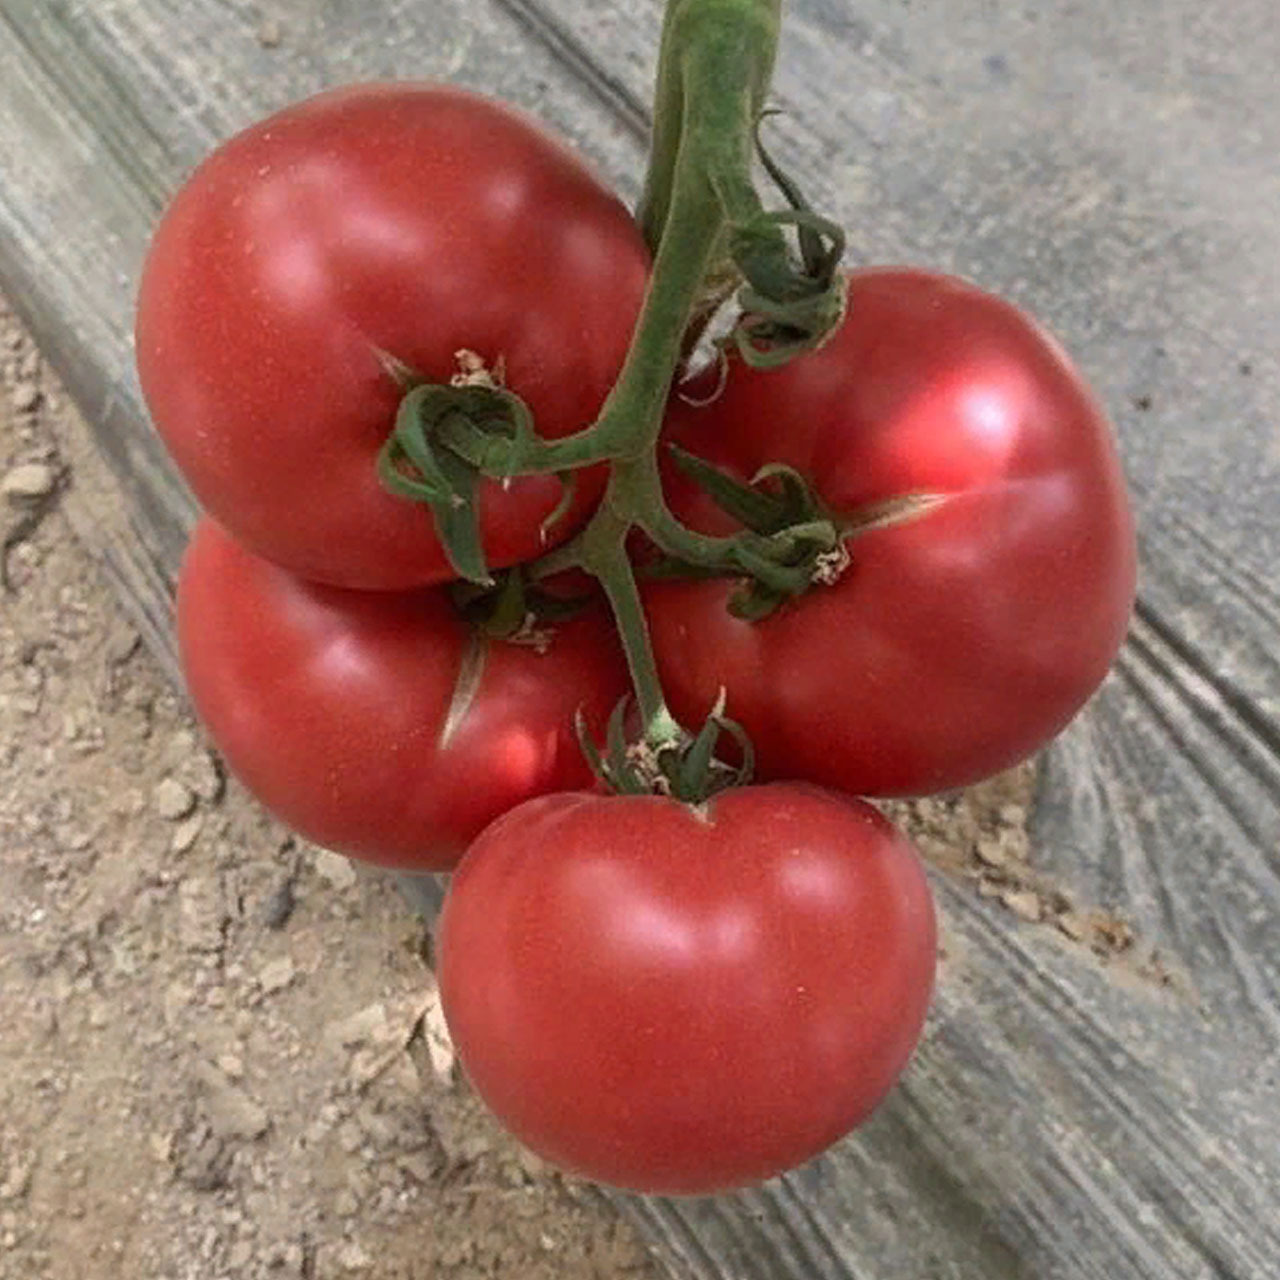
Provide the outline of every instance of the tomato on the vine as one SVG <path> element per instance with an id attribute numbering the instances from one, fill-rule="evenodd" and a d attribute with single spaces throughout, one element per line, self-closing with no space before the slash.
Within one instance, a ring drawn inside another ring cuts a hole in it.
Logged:
<path id="1" fill-rule="evenodd" d="M 597 734 L 628 684 L 625 665 L 607 616 L 597 608 L 556 624 L 540 646 L 481 638 L 459 617 L 443 587 L 404 593 L 354 591 L 307 582 L 249 553 L 208 518 L 199 524 L 185 557 L 178 585 L 177 624 L 183 670 L 195 708 L 232 769 L 270 810 L 309 839 L 359 859 L 408 869 L 443 870 L 455 864 L 471 840 L 494 818 L 533 796 L 591 782 L 573 727 L 578 709 Z"/>
<path id="2" fill-rule="evenodd" d="M 473 352 L 530 407 L 540 436 L 557 438 L 591 425 L 620 368 L 647 283 L 648 253 L 628 211 L 569 150 L 506 106 L 450 86 L 403 83 L 349 86 L 289 107 L 232 138 L 201 164 L 160 220 L 144 270 L 137 315 L 137 355 L 142 386 L 156 426 L 203 506 L 247 547 L 306 577 L 354 588 L 405 588 L 453 578 L 428 509 L 384 491 L 376 472 L 376 455 L 391 431 L 401 390 L 387 357 L 436 382 L 449 382 L 460 351 Z M 554 475 L 480 482 L 480 529 L 490 567 L 530 559 L 579 525 L 598 497 L 604 476 L 598 468 L 578 474 L 568 505 L 548 535 L 543 523 L 559 510 L 563 485 Z"/>
<path id="3" fill-rule="evenodd" d="M 727 609 L 735 585 L 721 580 L 652 583 L 646 601 L 662 679 L 676 715 L 694 723 L 725 688 L 729 712 L 754 739 L 759 776 L 802 778 L 861 794 L 917 794 L 962 786 L 1018 762 L 1062 729 L 1101 682 L 1124 636 L 1134 594 L 1135 546 L 1126 490 L 1107 420 L 1063 352 L 1028 316 L 1010 304 L 957 279 L 918 270 L 885 268 L 851 274 L 846 320 L 825 346 L 776 371 L 755 371 L 731 357 L 722 392 L 705 406 L 672 405 L 669 434 L 684 447 L 745 480 L 772 461 L 790 465 L 809 479 L 825 509 L 840 523 L 882 517 L 846 538 L 850 563 L 834 584 L 816 586 L 759 622 L 742 621 Z M 701 491 L 676 478 L 671 504 L 686 521 L 709 533 L 734 527 Z"/>
<path id="4" fill-rule="evenodd" d="M 937 949 L 932 899 L 918 859 L 908 842 L 868 804 L 804 784 L 732 788 L 695 807 L 659 796 L 552 795 L 528 802 L 488 828 L 471 847 L 453 879 L 441 918 L 438 961 L 445 1014 L 462 1062 L 481 1097 L 521 1141 L 562 1167 L 610 1184 L 645 1192 L 702 1194 L 756 1182 L 813 1157 L 867 1116 L 889 1090 L 918 1040 L 931 991 Z"/>

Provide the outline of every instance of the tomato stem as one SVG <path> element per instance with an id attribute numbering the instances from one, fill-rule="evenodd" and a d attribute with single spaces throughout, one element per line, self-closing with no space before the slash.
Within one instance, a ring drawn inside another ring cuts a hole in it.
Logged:
<path id="1" fill-rule="evenodd" d="M 670 511 L 663 494 L 657 459 L 659 434 L 671 385 L 683 358 L 690 325 L 706 318 L 708 296 L 723 299 L 729 252 L 740 219 L 758 220 L 764 216 L 751 179 L 756 130 L 771 78 L 780 27 L 780 0 L 670 0 L 665 17 L 657 85 L 654 138 L 645 189 L 637 216 L 654 256 L 653 277 L 624 367 L 588 437 L 588 451 L 611 460 L 611 477 L 598 513 L 577 539 L 533 568 L 535 577 L 577 564 L 598 578 L 610 600 L 633 679 L 648 744 L 667 748 L 684 734 L 667 709 L 626 541 L 633 527 L 642 529 L 664 552 L 699 566 L 746 574 L 748 564 L 771 564 L 771 543 L 749 531 L 735 537 L 711 538 L 684 527 Z M 780 227 L 769 223 L 777 238 L 768 248 L 787 254 Z M 567 450 L 581 448 L 578 436 L 559 442 Z M 777 573 L 790 579 L 796 572 L 777 564 Z"/>
<path id="2" fill-rule="evenodd" d="M 781 0 L 669 0 L 665 14 L 655 95 L 655 119 L 649 165 L 637 218 L 655 257 L 669 222 L 679 157 L 687 141 L 690 121 L 705 142 L 738 154 L 740 173 L 749 181 L 755 122 L 764 106 L 775 61 L 781 21 Z"/>
<path id="3" fill-rule="evenodd" d="M 682 338 L 723 224 L 722 212 L 695 147 L 685 147 L 680 153 L 670 200 L 669 217 L 656 257 L 653 278 L 627 361 L 596 427 L 607 439 L 616 438 L 624 452 L 612 465 L 609 483 L 599 510 L 577 540 L 576 562 L 599 579 L 609 598 L 633 678 L 648 742 L 669 746 L 682 732 L 665 705 L 634 572 L 625 548 L 632 527 L 680 527 L 686 536 L 701 543 L 700 536 L 682 529 L 666 507 L 655 458 L 669 388 L 680 360 Z"/>
<path id="4" fill-rule="evenodd" d="M 674 380 L 691 345 L 718 309 L 739 287 L 744 316 L 734 337 L 745 361 L 778 363 L 821 342 L 844 302 L 834 269 L 844 242 L 839 230 L 808 209 L 796 185 L 767 154 L 762 161 L 790 208 L 767 213 L 755 189 L 753 164 L 779 41 L 782 0 L 668 0 L 660 52 L 652 149 L 637 219 L 654 258 L 653 272 L 629 350 L 615 384 L 593 425 L 557 441 L 539 438 L 523 402 L 500 386 L 416 387 L 410 391 L 384 462 L 384 484 L 431 503 L 455 568 L 475 582 L 488 583 L 472 496 L 478 475 L 503 478 L 536 473 L 565 475 L 580 467 L 607 462 L 611 473 L 599 511 L 575 540 L 526 568 L 531 581 L 577 566 L 598 577 L 611 603 L 636 689 L 647 745 L 665 748 L 688 738 L 666 708 L 627 542 L 632 529 L 641 529 L 675 565 L 755 580 L 770 602 L 788 598 L 811 585 L 811 563 L 796 548 L 824 542 L 826 532 L 811 520 L 794 528 L 746 528 L 733 537 L 709 537 L 681 524 L 665 502 L 657 457 L 661 427 Z M 788 243 L 792 228 L 799 241 L 798 255 Z"/>
<path id="5" fill-rule="evenodd" d="M 608 597 L 623 646 L 636 695 L 646 742 L 659 750 L 681 743 L 684 732 L 667 707 L 658 674 L 647 624 L 633 568 L 627 555 L 625 541 L 630 522 L 616 516 L 605 506 L 592 522 L 584 539 L 583 567 L 600 581 Z"/>

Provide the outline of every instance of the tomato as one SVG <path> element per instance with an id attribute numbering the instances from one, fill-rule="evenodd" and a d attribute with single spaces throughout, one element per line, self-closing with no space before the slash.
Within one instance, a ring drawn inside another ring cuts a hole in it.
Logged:
<path id="1" fill-rule="evenodd" d="M 137 358 L 144 394 L 159 432 L 203 506 L 247 547 L 306 577 L 356 588 L 407 588 L 454 577 L 436 536 L 430 509 L 384 491 L 375 473 L 376 455 L 391 431 L 401 390 L 382 362 L 385 353 L 433 381 L 449 381 L 460 351 L 473 351 L 529 405 L 542 436 L 560 437 L 591 424 L 622 363 L 647 282 L 647 252 L 627 209 L 566 149 L 511 109 L 453 87 L 406 83 L 357 86 L 322 94 L 256 124 L 214 151 L 181 189 L 156 229 L 142 278 L 137 317 Z M 512 564 L 545 550 L 540 524 L 556 510 L 563 490 L 557 477 L 481 484 L 481 532 L 490 567 Z M 583 472 L 555 536 L 567 536 L 592 508 L 604 477 Z"/>
<path id="2" fill-rule="evenodd" d="M 441 917 L 438 954 L 444 1012 L 462 1062 L 478 1093 L 515 1135 L 544 1157 L 573 1172 L 638 1192 L 706 1193 L 754 1183 L 813 1157 L 868 1115 L 901 1072 L 919 1036 L 932 987 L 936 948 L 933 902 L 919 862 L 907 841 L 868 804 L 801 784 L 778 784 L 722 791 L 699 810 L 669 798 L 558 794 L 532 800 L 491 825 L 469 849 L 454 878 Z"/>
<path id="3" fill-rule="evenodd" d="M 270 810 L 309 839 L 347 855 L 390 866 L 426 870 L 447 869 L 489 821 L 532 796 L 592 781 L 572 728 L 579 706 L 596 734 L 628 687 L 626 668 L 604 612 L 583 614 L 556 626 L 545 653 L 523 644 L 475 639 L 441 587 L 406 593 L 358 592 L 306 582 L 249 553 L 208 518 L 198 525 L 181 569 L 176 620 L 183 669 L 194 706 L 231 768 Z M 469 701 L 454 697 L 464 662 L 482 644 L 483 663 Z"/>
<path id="4" fill-rule="evenodd" d="M 851 275 L 847 318 L 827 346 L 775 372 L 755 372 L 732 359 L 722 394 L 707 407 L 673 407 L 669 431 L 688 449 L 744 479 L 770 461 L 786 462 L 810 479 L 827 511 L 846 522 L 897 498 L 922 498 L 911 517 L 853 534 L 845 543 L 852 563 L 832 586 L 817 586 L 756 624 L 738 620 L 725 607 L 735 586 L 722 580 L 651 584 L 645 598 L 663 682 L 676 714 L 693 723 L 726 688 L 729 712 L 754 739 L 759 777 L 802 778 L 862 794 L 921 794 L 968 784 L 1027 757 L 1065 726 L 1102 680 L 1123 638 L 1134 595 L 1135 546 L 1126 490 L 1107 420 L 1061 349 L 1021 310 L 965 282 L 918 270 L 873 268 Z M 702 493 L 676 480 L 671 497 L 678 514 L 706 532 L 733 528 Z"/>

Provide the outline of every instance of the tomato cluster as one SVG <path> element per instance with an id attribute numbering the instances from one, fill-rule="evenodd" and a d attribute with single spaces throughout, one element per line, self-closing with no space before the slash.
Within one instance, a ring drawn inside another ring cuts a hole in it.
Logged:
<path id="1" fill-rule="evenodd" d="M 787 484 L 803 488 L 808 516 L 839 533 L 809 588 L 744 617 L 743 574 L 655 574 L 641 584 L 657 668 L 675 718 L 692 729 L 727 705 L 763 782 L 685 795 L 658 769 L 647 794 L 615 794 L 595 780 L 580 740 L 621 735 L 630 665 L 598 594 L 543 615 L 524 600 L 531 564 L 581 529 L 601 501 L 609 466 L 478 479 L 476 510 L 484 564 L 517 570 L 489 597 L 461 586 L 432 512 L 390 491 L 378 467 L 408 385 L 457 383 L 459 354 L 528 407 L 540 438 L 559 441 L 589 429 L 618 380 L 649 285 L 649 250 L 629 213 L 570 152 L 512 110 L 451 87 L 383 84 L 336 91 L 290 108 L 233 138 L 197 169 L 160 222 L 144 272 L 136 327 L 140 380 L 156 426 L 207 513 L 195 531 L 179 579 L 176 623 L 190 697 L 230 766 L 277 815 L 316 842 L 369 862 L 418 871 L 455 869 L 440 928 L 441 989 L 450 1026 L 475 1087 L 520 1139 L 570 1170 L 632 1189 L 693 1194 L 751 1183 L 810 1158 L 864 1118 L 890 1088 L 918 1040 L 932 986 L 936 944 L 932 899 L 916 853 L 861 795 L 918 794 L 961 786 L 1028 756 L 1060 729 L 1101 681 L 1122 637 L 1133 593 L 1134 550 L 1125 492 L 1106 420 L 1063 353 L 1024 313 L 966 283 L 918 270 L 865 270 L 847 278 L 846 315 L 825 345 L 773 371 L 725 354 L 696 397 L 672 396 L 663 437 L 699 466 L 664 466 L 667 514 L 692 533 L 729 539 L 742 528 L 707 473 L 768 504 Z"/>

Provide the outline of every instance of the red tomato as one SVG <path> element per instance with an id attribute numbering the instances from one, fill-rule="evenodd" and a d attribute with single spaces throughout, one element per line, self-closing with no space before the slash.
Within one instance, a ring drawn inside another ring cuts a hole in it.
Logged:
<path id="1" fill-rule="evenodd" d="M 828 345 L 776 372 L 755 372 L 733 360 L 723 394 L 707 408 L 674 407 L 670 431 L 685 447 L 745 479 L 771 460 L 787 463 L 809 477 L 828 510 L 843 521 L 888 500 L 913 495 L 940 499 L 910 519 L 849 537 L 850 566 L 833 586 L 816 587 L 757 624 L 740 621 L 725 609 L 735 585 L 721 581 L 654 583 L 645 595 L 662 678 L 676 714 L 692 724 L 726 688 L 729 712 L 755 740 L 759 776 L 803 778 L 860 794 L 921 794 L 965 785 L 1018 762 L 1061 730 L 1101 682 L 1123 639 L 1134 594 L 1135 546 L 1125 486 L 1106 418 L 1058 345 L 1017 308 L 962 281 L 917 270 L 873 269 L 851 275 L 847 320 Z M 733 528 L 704 496 L 677 480 L 671 496 L 679 515 L 708 532 Z"/>
<path id="2" fill-rule="evenodd" d="M 932 987 L 937 942 L 930 890 L 910 844 L 868 804 L 803 785 L 777 784 L 724 791 L 698 810 L 668 798 L 559 794 L 530 801 L 489 827 L 471 847 L 454 878 L 441 918 L 439 958 L 443 1007 L 458 1051 L 477 1092 L 516 1136 L 541 1155 L 583 1176 L 641 1192 L 706 1193 L 754 1183 L 811 1158 L 867 1116 L 894 1083 L 918 1039 Z"/>
<path id="3" fill-rule="evenodd" d="M 323 846 L 382 865 L 425 870 L 448 869 L 487 823 L 526 799 L 565 787 L 589 785 L 591 779 L 572 727 L 579 706 L 597 734 L 628 687 L 627 671 L 606 615 L 590 612 L 558 625 L 546 652 L 504 641 L 487 641 L 480 678 L 466 707 L 453 704 L 461 666 L 474 640 L 441 588 L 407 593 L 364 593 L 309 583 L 249 554 L 210 520 L 203 520 L 190 543 L 179 580 L 177 618 L 182 665 L 195 707 L 234 773 L 282 820 Z"/>
<path id="4" fill-rule="evenodd" d="M 291 107 L 234 137 L 206 160 L 177 195 L 155 233 L 144 271 L 137 314 L 137 355 L 143 390 L 159 431 L 199 499 L 247 547 L 306 577 L 356 588 L 406 588 L 454 577 L 436 537 L 430 509 L 384 492 L 375 473 L 376 455 L 391 431 L 400 392 L 378 357 L 386 352 L 432 380 L 448 381 L 460 349 L 505 367 L 506 384 L 529 404 L 541 435 L 557 438 L 591 424 L 622 363 L 646 283 L 647 251 L 627 210 L 568 150 L 511 109 L 450 86 L 382 83 L 341 89 Z M 494 568 L 530 558 L 545 549 L 540 526 L 560 502 L 561 482 L 548 476 L 482 486 L 482 542 Z M 594 505 L 603 476 L 585 473 L 555 538 L 567 535 Z"/>

